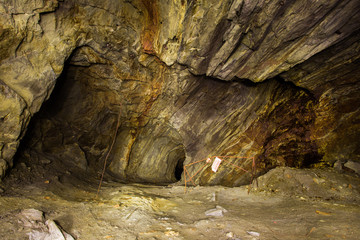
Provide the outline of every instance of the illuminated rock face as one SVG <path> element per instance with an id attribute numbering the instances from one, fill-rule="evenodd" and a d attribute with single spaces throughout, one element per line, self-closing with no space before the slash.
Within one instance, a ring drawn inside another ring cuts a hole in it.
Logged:
<path id="1" fill-rule="evenodd" d="M 360 161 L 359 78 L 360 1 L 354 1 L 165 1 L 43 1 L 21 3 L 10 1 L 0 2 L 0 101 L 0 175 L 4 176 L 6 169 L 12 166 L 12 160 L 21 139 L 27 134 L 26 156 L 45 156 L 90 171 L 97 171 L 102 164 L 115 136 L 115 142 L 108 159 L 107 172 L 120 180 L 157 183 L 173 182 L 180 179 L 182 166 L 216 155 L 226 156 L 255 157 L 258 175 L 276 166 L 290 166 L 299 167 L 332 164 L 337 160 Z M 194 180 L 201 184 L 241 185 L 249 182 L 250 174 L 232 167 L 230 163 L 222 163 L 215 174 L 209 166 L 201 169 L 202 164 L 195 164 L 188 168 L 190 176 L 197 173 Z M 235 159 L 231 162 L 249 171 L 252 167 L 252 161 Z M 42 105 L 40 113 L 35 117 L 31 128 L 25 133 L 30 120 Z"/>

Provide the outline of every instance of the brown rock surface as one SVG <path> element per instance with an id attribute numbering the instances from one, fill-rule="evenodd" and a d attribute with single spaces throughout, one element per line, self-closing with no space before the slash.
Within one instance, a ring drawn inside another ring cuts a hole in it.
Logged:
<path id="1" fill-rule="evenodd" d="M 116 142 L 108 160 L 108 172 L 119 180 L 159 183 L 179 181 L 182 166 L 215 155 L 256 157 L 258 175 L 276 166 L 303 167 L 318 163 L 331 164 L 340 158 L 360 161 L 358 152 L 359 140 L 359 55 L 360 2 L 355 0 L 341 1 L 191 1 L 70 1 L 28 1 L 26 5 L 4 0 L 0 4 L 0 101 L 0 173 L 2 177 L 7 167 L 11 166 L 13 157 L 30 120 L 53 91 L 51 98 L 43 107 L 27 134 L 24 155 L 30 159 L 36 156 L 42 156 L 90 171 L 99 171 L 117 131 Z M 250 175 L 223 164 L 216 174 L 208 167 L 202 169 L 199 163 L 188 169 L 190 174 L 197 173 L 195 183 L 206 184 L 241 185 L 249 182 Z M 250 171 L 252 161 L 234 161 L 234 163 Z M 115 129 L 119 118 L 119 130 Z"/>
<path id="2" fill-rule="evenodd" d="M 320 152 L 324 155 L 323 160 L 333 163 L 337 160 L 347 160 L 352 159 L 359 161 L 360 152 L 359 149 L 360 142 L 359 138 L 360 116 L 360 83 L 359 79 L 360 73 L 359 63 L 360 53 L 360 34 L 358 30 L 352 36 L 304 62 L 282 75 L 283 78 L 311 91 L 318 101 L 314 108 L 316 116 L 315 123 L 311 138 L 316 141 Z"/>

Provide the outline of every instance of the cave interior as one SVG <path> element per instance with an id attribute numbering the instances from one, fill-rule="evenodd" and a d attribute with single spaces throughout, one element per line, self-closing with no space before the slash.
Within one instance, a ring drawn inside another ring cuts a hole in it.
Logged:
<path id="1" fill-rule="evenodd" d="M 356 0 L 341 0 L 248 1 L 244 0 L 208 1 L 123 0 L 109 1 L 83 0 L 29 0 L 24 2 L 0 1 L 0 221 L 4 227 L 0 231 L 1 239 L 284 239 L 357 239 L 360 234 L 360 39 L 360 2 Z"/>

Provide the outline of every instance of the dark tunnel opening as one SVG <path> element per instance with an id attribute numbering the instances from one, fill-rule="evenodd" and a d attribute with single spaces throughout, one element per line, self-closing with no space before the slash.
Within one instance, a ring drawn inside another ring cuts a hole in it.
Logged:
<path id="1" fill-rule="evenodd" d="M 62 99 L 63 99 L 64 89 L 67 81 L 66 76 L 70 65 L 71 55 L 64 64 L 63 71 L 57 79 L 54 87 L 48 99 L 44 101 L 38 112 L 35 113 L 31 119 L 28 125 L 24 135 L 20 142 L 19 146 L 16 153 L 14 157 L 14 166 L 16 166 L 20 161 L 24 159 L 25 155 L 29 155 L 28 151 L 29 153 L 36 143 L 32 141 L 36 138 L 40 138 L 41 134 L 37 131 L 42 120 L 46 119 L 50 119 L 55 116 L 57 112 L 61 110 L 63 102 Z"/>
<path id="2" fill-rule="evenodd" d="M 175 173 L 174 171 L 175 179 L 178 181 L 180 181 L 182 176 L 183 172 L 184 169 L 183 169 L 185 158 L 181 159 L 179 159 L 175 168 Z"/>
<path id="3" fill-rule="evenodd" d="M 68 95 L 68 89 L 72 88 L 74 82 L 68 76 L 70 70 L 72 66 L 70 63 L 73 55 L 72 53 L 64 64 L 63 71 L 57 79 L 54 87 L 50 95 L 31 119 L 23 136 L 13 160 L 15 165 L 8 174 L 10 183 L 12 179 L 25 179 L 29 182 L 35 182 L 40 179 L 49 178 L 58 178 L 67 174 L 74 173 L 78 176 L 83 175 L 83 173 L 78 173 L 78 168 L 70 164 L 71 161 L 62 161 L 61 151 L 54 151 L 54 146 L 57 145 L 59 146 L 64 143 L 64 137 L 67 133 L 62 132 L 64 121 L 57 116 L 64 108 L 64 100 Z M 12 171 L 14 176 L 10 177 Z"/>

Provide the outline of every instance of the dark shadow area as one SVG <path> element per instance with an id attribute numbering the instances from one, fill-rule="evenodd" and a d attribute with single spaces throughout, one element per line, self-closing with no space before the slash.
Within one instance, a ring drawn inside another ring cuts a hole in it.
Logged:
<path id="1" fill-rule="evenodd" d="M 317 154 L 319 153 L 312 152 L 314 153 L 309 153 L 304 156 L 303 164 L 302 167 L 306 168 L 310 168 L 315 167 L 313 166 L 322 162 L 323 155 Z"/>
<path id="2" fill-rule="evenodd" d="M 14 166 L 16 166 L 20 159 L 24 154 L 26 150 L 32 147 L 31 143 L 34 138 L 39 135 L 36 131 L 36 125 L 44 118 L 50 118 L 55 115 L 61 110 L 63 101 L 61 101 L 61 96 L 64 91 L 64 87 L 66 82 L 66 78 L 67 72 L 70 65 L 71 55 L 65 63 L 64 67 L 62 72 L 56 81 L 54 88 L 49 98 L 42 105 L 40 109 L 31 119 L 24 136 L 21 141 L 17 151 L 14 157 Z"/>
<path id="3" fill-rule="evenodd" d="M 181 159 L 179 159 L 175 168 L 175 172 L 174 174 L 177 181 L 180 181 L 183 173 L 183 164 L 185 160 L 185 158 Z"/>

